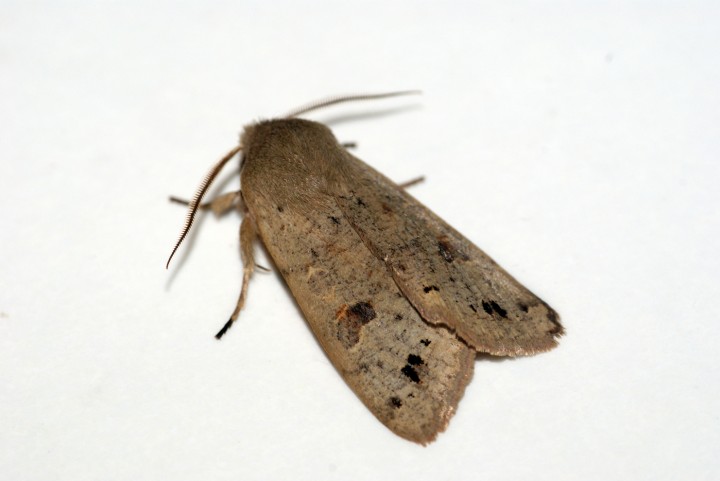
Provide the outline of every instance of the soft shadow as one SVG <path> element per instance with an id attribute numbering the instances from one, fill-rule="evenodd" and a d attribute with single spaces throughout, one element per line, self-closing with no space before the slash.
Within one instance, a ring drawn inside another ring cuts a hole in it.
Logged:
<path id="1" fill-rule="evenodd" d="M 486 362 L 486 361 L 498 363 L 508 361 L 513 361 L 517 359 L 515 357 L 505 356 L 495 356 L 487 353 L 483 353 L 477 352 L 475 359 L 477 361 L 481 361 Z"/>
<path id="2" fill-rule="evenodd" d="M 312 336 L 317 346 L 327 358 L 327 354 L 321 345 L 316 335 L 298 304 L 296 299 L 290 290 L 285 280 L 279 271 L 272 258 L 262 241 L 258 242 L 264 254 L 264 257 L 270 261 L 271 265 L 267 266 L 272 272 L 255 271 L 256 272 L 267 275 L 273 274 L 277 281 L 282 287 L 285 292 L 285 295 L 290 298 L 294 307 L 295 307 L 297 316 L 303 321 L 308 329 L 312 334 Z M 335 367 L 333 363 L 328 360 Z"/>
<path id="3" fill-rule="evenodd" d="M 171 262 L 170 273 L 165 284 L 165 291 L 169 291 L 176 277 L 179 273 L 187 260 L 194 246 L 198 233 L 207 217 L 216 217 L 210 210 L 199 210 L 197 213 L 191 229 L 173 258 Z M 236 170 L 225 174 L 204 197 L 204 202 L 214 199 L 226 191 L 226 189 L 232 180 L 236 179 L 238 174 Z M 178 207 L 178 212 L 183 211 L 183 222 L 188 207 L 172 203 Z M 175 239 L 172 245 L 168 245 L 168 256 L 173 246 L 177 239 Z M 189 196 L 183 198 L 190 199 L 194 193 L 193 191 Z M 183 225 L 181 223 L 177 225 L 181 229 Z M 233 213 L 238 211 L 232 208 Z M 228 215 L 228 211 L 223 215 Z M 177 231 L 179 236 L 180 230 Z"/>

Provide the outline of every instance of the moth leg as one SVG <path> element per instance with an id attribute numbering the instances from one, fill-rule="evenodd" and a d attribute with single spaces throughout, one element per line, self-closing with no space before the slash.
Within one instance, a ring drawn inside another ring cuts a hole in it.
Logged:
<path id="1" fill-rule="evenodd" d="M 219 216 L 229 210 L 238 202 L 242 202 L 241 191 L 236 191 L 220 195 L 220 196 L 210 201 L 203 203 L 198 206 L 198 209 L 207 210 L 212 210 L 215 215 Z M 189 205 L 190 201 L 172 196 L 168 199 L 173 202 L 185 205 Z"/>
<path id="2" fill-rule="evenodd" d="M 409 187 L 413 186 L 422 182 L 426 179 L 423 175 L 418 177 L 410 180 L 399 184 L 398 185 L 401 189 L 405 189 Z"/>
<path id="3" fill-rule="evenodd" d="M 241 246 L 241 257 L 243 264 L 243 279 L 241 289 L 235 309 L 229 319 L 215 337 L 219 339 L 223 336 L 232 325 L 238 317 L 240 312 L 244 305 L 247 296 L 247 292 L 250 278 L 256 266 L 254 255 L 254 242 L 257 236 L 257 230 L 254 218 L 249 211 L 246 210 L 240 228 L 239 234 Z"/>

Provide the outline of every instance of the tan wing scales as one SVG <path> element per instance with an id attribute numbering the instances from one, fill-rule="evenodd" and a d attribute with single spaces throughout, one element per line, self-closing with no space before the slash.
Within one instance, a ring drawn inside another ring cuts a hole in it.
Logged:
<path id="1" fill-rule="evenodd" d="M 383 262 L 370 252 L 347 220 L 331 195 L 323 193 L 322 180 L 309 173 L 304 177 L 265 158 L 259 148 L 242 172 L 242 186 L 245 203 L 256 220 L 259 235 L 297 301 L 314 333 L 330 359 L 351 388 L 379 420 L 400 436 L 423 444 L 432 441 L 447 425 L 472 374 L 475 352 L 447 329 L 425 323 L 397 286 Z M 292 194 L 288 194 L 287 181 L 293 184 Z"/>
<path id="2" fill-rule="evenodd" d="M 415 199 L 358 159 L 346 153 L 348 159 L 344 173 L 353 183 L 339 182 L 334 186 L 338 204 L 368 248 L 387 265 L 399 287 L 426 321 L 450 327 L 464 340 L 479 351 L 500 355 L 524 355 L 549 350 L 557 345 L 557 339 L 563 332 L 558 315 L 546 304 L 496 264 L 490 257 Z"/>

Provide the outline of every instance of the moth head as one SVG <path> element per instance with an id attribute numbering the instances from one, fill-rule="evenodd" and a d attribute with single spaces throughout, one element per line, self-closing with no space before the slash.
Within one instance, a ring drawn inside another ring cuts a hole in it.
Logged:
<path id="1" fill-rule="evenodd" d="M 189 232 L 202 199 L 212 183 L 222 169 L 236 154 L 240 154 L 240 171 L 242 171 L 249 150 L 256 140 L 256 128 L 261 122 L 245 125 L 241 135 L 239 145 L 232 149 L 218 162 L 212 168 L 204 178 L 189 204 L 189 208 L 184 227 L 179 238 L 172 251 L 166 265 L 167 269 L 173 256 Z M 282 119 L 292 119 L 309 112 L 335 104 L 351 101 L 376 99 L 420 93 L 419 91 L 400 91 L 376 94 L 347 95 L 328 98 L 296 109 L 285 115 Z"/>

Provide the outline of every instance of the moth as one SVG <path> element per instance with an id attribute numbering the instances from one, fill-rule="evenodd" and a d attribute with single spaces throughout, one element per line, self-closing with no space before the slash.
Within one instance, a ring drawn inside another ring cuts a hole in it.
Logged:
<path id="1" fill-rule="evenodd" d="M 236 320 L 246 298 L 250 278 L 256 267 L 252 246 L 259 237 L 291 291 L 326 354 L 353 391 L 384 425 L 401 437 L 424 445 L 430 442 L 446 428 L 471 377 L 477 353 L 499 356 L 525 356 L 553 349 L 564 330 L 555 311 L 506 272 L 485 253 L 396 184 L 350 153 L 325 125 L 298 117 L 304 113 L 337 103 L 402 95 L 412 92 L 395 92 L 382 94 L 337 97 L 315 103 L 277 119 L 261 121 L 245 126 L 238 145 L 213 167 L 190 202 L 185 226 L 167 264 L 186 236 L 199 208 L 211 208 L 218 213 L 237 206 L 243 214 L 240 230 L 243 277 L 240 295 L 231 317 L 217 335 L 219 339 Z M 239 152 L 241 191 L 222 195 L 208 204 L 200 202 L 222 167 Z"/>

